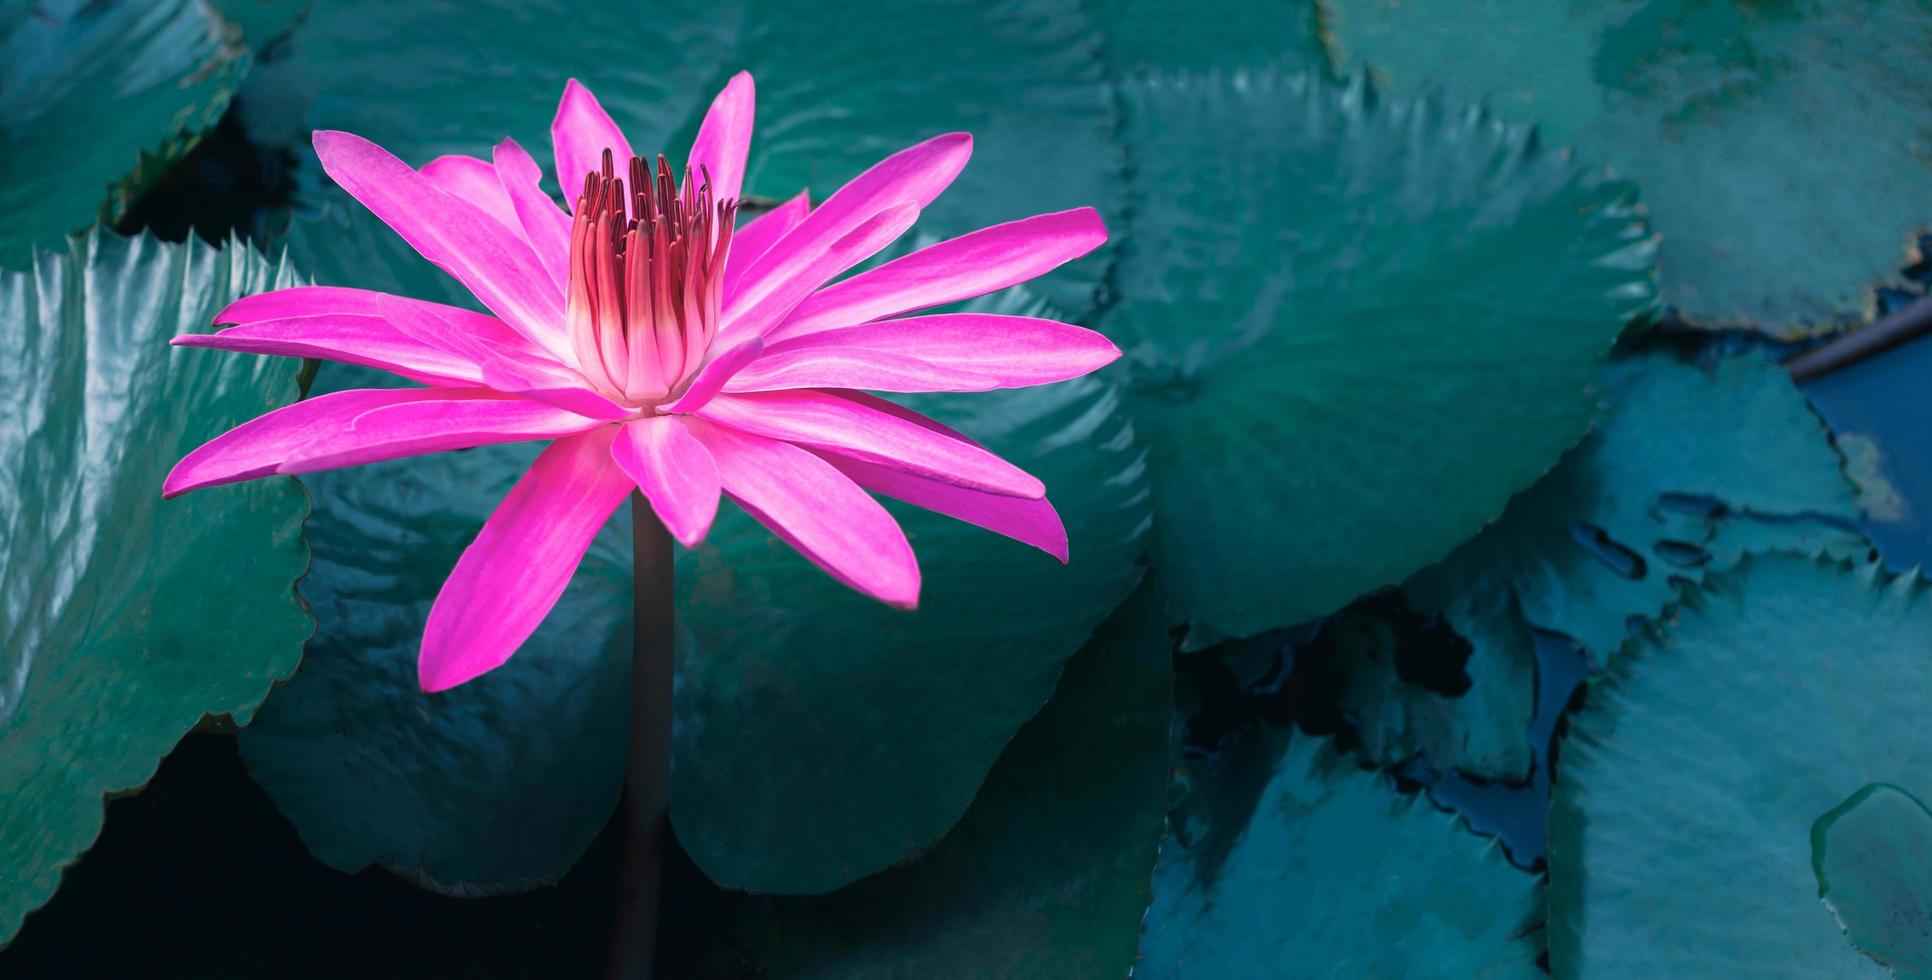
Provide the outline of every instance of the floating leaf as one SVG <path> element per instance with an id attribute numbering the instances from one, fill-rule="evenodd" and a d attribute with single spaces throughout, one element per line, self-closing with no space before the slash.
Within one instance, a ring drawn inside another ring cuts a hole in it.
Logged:
<path id="1" fill-rule="evenodd" d="M 1529 937 L 1542 912 L 1538 879 L 1509 865 L 1496 843 L 1476 836 L 1417 797 L 1397 794 L 1384 778 L 1361 770 L 1318 740 L 1273 729 L 1214 766 L 1190 765 L 1179 774 L 1180 799 L 1169 819 L 1174 829 L 1155 873 L 1155 903 L 1147 919 L 1136 978 L 1275 977 L 1288 970 L 1297 977 L 1537 977 L 1539 946 Z"/>
<path id="2" fill-rule="evenodd" d="M 1483 694 L 1459 711 L 1448 735 L 1418 734 L 1433 762 L 1479 775 L 1511 775 L 1466 749 L 1467 742 L 1520 737 L 1529 719 L 1535 682 L 1527 626 L 1564 633 L 1601 659 L 1623 642 L 1631 620 L 1653 616 L 1712 567 L 1731 565 L 1743 551 L 1806 546 L 1846 554 L 1860 543 L 1858 535 L 1797 516 L 1853 522 L 1860 512 L 1829 435 L 1779 365 L 1755 354 L 1730 358 L 1705 369 L 1665 352 L 1649 352 L 1620 360 L 1604 375 L 1610 409 L 1594 432 L 1533 488 L 1513 499 L 1498 522 L 1402 586 L 1409 603 L 1424 613 L 1442 615 L 1473 646 L 1471 674 Z"/>
<path id="3" fill-rule="evenodd" d="M 241 357 L 168 346 L 177 333 L 207 330 L 213 313 L 239 295 L 293 283 L 292 276 L 234 242 L 225 250 L 98 234 L 78 239 L 66 253 L 40 253 L 29 273 L 0 272 L 0 388 L 15 400 L 0 434 L 0 797 L 0 939 L 13 935 L 24 915 L 49 899 L 62 871 L 99 835 L 103 795 L 140 787 L 179 738 L 207 714 L 245 723 L 272 683 L 294 670 L 313 624 L 292 589 L 309 562 L 301 531 L 308 500 L 294 479 L 274 478 L 161 500 L 162 478 L 182 455 L 227 428 L 298 398 L 300 361 Z"/>
<path id="4" fill-rule="evenodd" d="M 1124 233 L 1117 302 L 1105 326 L 1127 352 L 1133 411 L 1148 441 L 1163 518 L 1156 530 L 1156 561 L 1170 571 L 1175 615 L 1225 637 L 1246 635 L 1319 617 L 1376 588 L 1399 582 L 1477 531 L 1582 436 L 1596 408 L 1590 383 L 1626 320 L 1648 309 L 1650 239 L 1634 212 L 1631 187 L 1605 181 L 1482 112 L 1379 97 L 1361 80 L 1339 88 L 1316 79 L 1258 75 L 1153 79 L 1125 86 L 1126 120 L 1138 204 Z"/>
<path id="5" fill-rule="evenodd" d="M 966 814 L 932 850 L 907 863 L 823 897 L 740 902 L 732 952 L 771 976 L 852 978 L 970 975 L 1044 978 L 1126 976 L 1134 965 L 1141 923 L 1151 896 L 1149 880 L 1164 829 L 1173 682 L 1163 604 L 1152 584 L 1144 585 L 1067 665 L 1051 701 L 1007 746 Z"/>
<path id="6" fill-rule="evenodd" d="M 890 609 L 841 586 L 731 507 L 707 543 L 686 557 L 679 595 L 695 644 L 680 666 L 671 814 L 681 842 L 707 874 L 727 887 L 787 894 L 822 893 L 902 860 L 937 840 L 966 808 L 1004 744 L 1050 695 L 1064 663 L 1138 582 L 1150 513 L 1143 457 L 1113 386 L 1089 377 L 1049 387 L 959 396 L 908 396 L 903 401 L 960 429 L 1043 479 L 1068 528 L 1072 559 L 1066 567 L 1040 552 L 957 521 L 894 505 L 920 557 L 924 581 L 919 609 L 911 614 Z"/>
<path id="7" fill-rule="evenodd" d="M 1571 723 L 1561 753 L 1550 827 L 1551 966 L 1564 977 L 1891 976 L 1847 938 L 1820 896 L 1812 865 L 1814 824 L 1870 783 L 1886 783 L 1922 797 L 1932 785 L 1932 745 L 1923 736 L 1923 719 L 1932 707 L 1932 658 L 1926 657 L 1932 614 L 1922 579 L 1798 556 L 1761 556 L 1710 579 L 1646 637 L 1628 644 Z"/>
<path id="8" fill-rule="evenodd" d="M 1327 20 L 1339 62 L 1364 62 L 1399 92 L 1443 82 L 1462 95 L 1490 98 L 1501 114 L 1540 125 L 1556 140 L 1581 144 L 1641 184 L 1663 242 L 1660 260 L 1664 296 L 1695 322 L 1726 325 L 1750 322 L 1783 335 L 1867 313 L 1874 281 L 1891 280 L 1914 224 L 1929 220 L 1924 202 L 1932 198 L 1932 158 L 1925 153 L 1924 125 L 1932 90 L 1921 63 L 1932 42 L 1932 9 L 1917 0 L 1746 3 L 1729 0 L 1602 0 L 1553 4 L 1530 0 L 1488 0 L 1475 6 L 1447 0 L 1335 0 Z"/>
<path id="9" fill-rule="evenodd" d="M 224 43 L 221 23 L 197 0 L 0 0 L 0 268 L 27 268 L 33 246 L 56 247 L 64 237 L 100 221 L 118 221 L 138 195 L 217 123 L 252 59 L 244 48 Z"/>

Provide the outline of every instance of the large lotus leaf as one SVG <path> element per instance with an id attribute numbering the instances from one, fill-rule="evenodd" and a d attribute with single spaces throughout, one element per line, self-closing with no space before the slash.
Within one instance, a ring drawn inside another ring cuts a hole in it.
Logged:
<path id="1" fill-rule="evenodd" d="M 1864 787 L 1813 825 L 1812 860 L 1821 898 L 1828 904 L 1852 942 L 1902 977 L 1932 977 L 1932 865 L 1923 858 L 1932 852 L 1932 815 L 1920 801 L 1897 786 L 1874 784 Z"/>
<path id="2" fill-rule="evenodd" d="M 1149 510 L 1143 459 L 1110 385 L 1084 381 L 1049 388 L 917 401 L 1043 478 L 1071 531 L 1072 566 L 953 520 L 899 507 L 926 574 L 921 610 L 899 614 L 846 591 L 727 504 L 706 546 L 680 555 L 680 610 L 692 645 L 681 658 L 672 811 L 681 837 L 706 871 L 730 886 L 822 892 L 900 860 L 939 837 L 965 809 L 1001 747 L 1050 694 L 1061 664 L 1137 581 Z M 276 697 L 242 745 L 250 767 L 324 860 L 347 869 L 381 862 L 449 890 L 518 888 L 563 873 L 606 819 L 622 778 L 628 662 L 629 541 L 623 514 L 592 551 L 554 620 L 507 666 L 463 688 L 427 699 L 416 690 L 413 667 L 421 626 L 442 579 L 528 457 L 528 447 L 424 458 L 314 477 L 317 568 L 308 586 L 322 625 L 310 668 Z M 291 251 L 320 280 L 455 301 L 455 287 L 361 210 L 331 210 L 297 227 Z M 989 312 L 1051 313 L 1014 290 L 976 306 Z M 372 373 L 325 364 L 317 383 L 325 388 L 372 383 Z M 517 813 L 516 820 L 478 821 L 476 812 Z"/>
<path id="3" fill-rule="evenodd" d="M 246 49 L 224 41 L 222 24 L 197 0 L 0 0 L 0 268 L 26 268 L 34 245 L 57 247 L 62 238 L 102 220 L 117 221 L 139 194 L 219 120 L 251 59 Z"/>
<path id="4" fill-rule="evenodd" d="M 1153 2 L 1146 0 L 1086 0 L 1082 5 L 1101 33 L 1105 57 L 1119 71 L 1128 74 L 1150 70 L 1196 70 L 1279 67 L 1326 71 L 1328 58 L 1321 36 L 1319 0 L 1283 0 L 1258 4 L 1243 0 L 1204 0 L 1184 4 Z"/>
<path id="5" fill-rule="evenodd" d="M 1473 96 L 1490 95 L 1504 115 L 1541 124 L 1556 140 L 1580 143 L 1641 184 L 1663 242 L 1660 263 L 1664 296 L 1693 321 L 1725 325 L 1749 320 L 1778 333 L 1858 315 L 1871 305 L 1871 286 L 1898 267 L 1910 230 L 1932 218 L 1932 157 L 1927 156 L 1924 120 L 1932 109 L 1932 83 L 1920 69 L 1932 41 L 1932 8 L 1918 0 L 1837 3 L 1826 0 L 1585 0 L 1555 4 L 1526 0 L 1336 0 L 1327 20 L 1339 62 L 1364 61 L 1402 92 L 1436 81 Z"/>
<path id="6" fill-rule="evenodd" d="M 756 963 L 760 976 L 863 978 L 970 976 L 1059 978 L 1127 976 L 1134 964 L 1141 922 L 1151 898 L 1150 879 L 1164 829 L 1173 684 L 1164 607 L 1152 583 L 1143 586 L 1066 666 L 1052 699 L 1005 749 L 965 815 L 932 850 L 913 860 L 826 896 L 740 902 L 728 954 L 734 961 Z"/>
<path id="7" fill-rule="evenodd" d="M 1804 556 L 1749 557 L 1734 572 L 1713 576 L 1646 637 L 1628 644 L 1571 722 L 1562 750 L 1550 823 L 1551 964 L 1558 977 L 1878 977 L 1892 974 L 1845 937 L 1832 910 L 1821 901 L 1813 867 L 1813 826 L 1870 783 L 1887 783 L 1922 798 L 1932 786 L 1932 748 L 1922 723 L 1932 705 L 1932 614 L 1923 580 Z"/>
<path id="8" fill-rule="evenodd" d="M 919 611 L 909 615 L 872 602 L 834 582 L 734 509 L 683 566 L 680 600 L 695 644 L 680 665 L 671 815 L 682 844 L 713 879 L 729 887 L 788 894 L 822 893 L 893 864 L 933 842 L 960 816 L 1011 734 L 1047 700 L 1065 662 L 1138 580 L 1150 517 L 1144 459 L 1112 385 L 1083 378 L 1052 387 L 964 396 L 922 396 L 904 400 L 976 437 L 1043 479 L 1068 528 L 1071 565 L 960 522 L 904 507 L 894 508 L 920 556 L 924 582 Z"/>
<path id="9" fill-rule="evenodd" d="M 680 160 L 709 101 L 731 73 L 748 68 L 757 78 L 757 124 L 746 194 L 786 198 L 807 187 L 820 200 L 871 163 L 920 138 L 962 128 L 975 134 L 976 157 L 950 190 L 924 212 L 920 227 L 952 236 L 987 224 L 1080 205 L 1094 205 L 1111 221 L 1120 216 L 1123 160 L 1115 135 L 1117 113 L 1097 55 L 1098 39 L 1074 0 L 1025 0 L 993 6 L 969 0 L 917 3 L 877 0 L 828 6 L 796 0 L 674 0 L 645 7 L 618 1 L 496 0 L 452 6 L 367 0 L 319 4 L 292 43 L 294 56 L 271 72 L 312 93 L 311 127 L 349 130 L 375 140 L 416 165 L 445 152 L 481 155 L 507 134 L 549 161 L 548 126 L 566 78 L 577 77 L 592 88 L 641 153 L 667 152 Z M 1057 276 L 1052 298 L 1077 316 L 1089 311 L 1105 258 L 1084 261 Z"/>
<path id="10" fill-rule="evenodd" d="M 1859 517 L 1856 495 L 1827 433 L 1780 366 L 1760 356 L 1745 354 L 1703 368 L 1662 351 L 1621 359 L 1605 373 L 1609 410 L 1590 436 L 1534 487 L 1512 500 L 1500 520 L 1404 585 L 1404 595 L 1418 612 L 1442 615 L 1472 646 L 1470 675 L 1482 696 L 1457 702 L 1452 724 L 1413 733 L 1436 763 L 1484 776 L 1509 775 L 1469 748 L 1521 737 L 1533 708 L 1533 654 L 1524 625 L 1568 634 L 1601 659 L 1626 639 L 1629 620 L 1655 615 L 1712 567 L 1731 564 L 1741 551 L 1804 546 L 1808 535 L 1842 536 L 1828 525 L 1764 518 L 1820 517 L 1849 522 Z"/>
<path id="11" fill-rule="evenodd" d="M 1148 442 L 1163 519 L 1155 531 L 1157 562 L 1170 571 L 1176 618 L 1204 624 L 1210 634 L 1241 636 L 1322 616 L 1375 588 L 1396 584 L 1476 532 L 1582 436 L 1596 408 L 1590 382 L 1627 319 L 1648 309 L 1650 241 L 1626 185 L 1608 182 L 1478 110 L 1382 98 L 1360 80 L 1339 88 L 1313 77 L 1243 76 L 1158 78 L 1125 85 L 1126 119 L 1137 203 L 1123 237 L 1118 300 L 1105 324 L 1127 353 L 1133 409 Z"/>
<path id="12" fill-rule="evenodd" d="M 1537 977 L 1540 948 L 1530 937 L 1542 912 L 1538 879 L 1509 865 L 1495 842 L 1476 836 L 1417 796 L 1397 794 L 1385 777 L 1360 770 L 1321 740 L 1269 730 L 1242 753 L 1224 755 L 1218 766 L 1189 765 L 1179 773 L 1180 797 L 1170 817 L 1173 829 L 1155 873 L 1155 900 L 1144 928 L 1138 977 L 1255 980 L 1274 977 Z"/>
<path id="13" fill-rule="evenodd" d="M 12 402 L 0 433 L 0 839 L 0 940 L 53 893 L 61 873 L 100 833 L 103 795 L 140 787 L 179 738 L 207 714 L 245 723 L 272 683 L 294 670 L 313 624 L 292 589 L 309 562 L 301 531 L 308 504 L 301 487 L 286 477 L 206 490 L 164 503 L 159 494 L 164 475 L 183 454 L 232 425 L 298 399 L 300 362 L 234 357 L 168 346 L 172 335 L 208 329 L 211 315 L 236 296 L 293 282 L 288 273 L 234 242 L 224 249 L 100 235 L 79 238 L 65 253 L 40 253 L 29 273 L 0 272 L 0 386 Z"/>

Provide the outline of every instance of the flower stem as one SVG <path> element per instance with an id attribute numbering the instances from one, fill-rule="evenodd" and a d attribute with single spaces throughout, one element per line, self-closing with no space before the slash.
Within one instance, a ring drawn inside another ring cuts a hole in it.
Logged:
<path id="1" fill-rule="evenodd" d="M 634 564 L 634 620 L 629 763 L 621 811 L 623 844 L 615 913 L 607 961 L 607 977 L 611 980 L 644 980 L 652 975 L 664 847 L 668 831 L 666 816 L 669 783 L 674 629 L 673 568 L 670 536 L 641 493 L 632 493 Z"/>

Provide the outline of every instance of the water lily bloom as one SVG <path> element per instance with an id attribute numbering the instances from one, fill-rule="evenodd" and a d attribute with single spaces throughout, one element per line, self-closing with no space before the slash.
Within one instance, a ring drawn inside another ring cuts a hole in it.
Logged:
<path id="1" fill-rule="evenodd" d="M 1101 245 L 1107 232 L 1089 207 L 986 227 L 837 280 L 902 235 L 966 165 L 973 144 L 966 133 L 937 136 L 885 158 L 813 208 L 804 193 L 735 227 L 752 129 L 754 82 L 742 72 L 711 103 L 680 177 L 663 157 L 639 157 L 588 89 L 571 80 L 552 124 L 556 176 L 572 205 L 568 213 L 540 189 L 541 167 L 512 139 L 497 144 L 490 159 L 445 155 L 416 170 L 371 142 L 345 132 L 317 131 L 313 146 L 328 175 L 495 315 L 354 288 L 298 287 L 241 298 L 217 315 L 218 333 L 175 337 L 175 345 L 339 361 L 389 370 L 424 387 L 345 390 L 306 400 L 244 423 L 184 456 L 163 483 L 165 496 L 273 474 L 295 474 L 508 441 L 551 440 L 464 552 L 432 606 L 422 643 L 418 679 L 428 692 L 459 685 L 506 662 L 555 604 L 601 525 L 635 489 L 684 546 L 702 541 L 724 495 L 838 581 L 896 607 L 916 605 L 921 576 L 908 540 L 873 492 L 961 519 L 1067 559 L 1067 534 L 1040 481 L 950 428 L 863 391 L 974 391 L 1052 383 L 1089 373 L 1120 356 L 1101 334 L 1048 319 L 971 313 L 910 315 L 1034 278 Z"/>

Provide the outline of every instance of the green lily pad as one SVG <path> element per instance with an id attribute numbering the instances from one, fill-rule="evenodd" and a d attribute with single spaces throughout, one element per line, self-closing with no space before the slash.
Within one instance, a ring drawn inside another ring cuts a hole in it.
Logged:
<path id="1" fill-rule="evenodd" d="M 1893 975 L 1846 937 L 1820 896 L 1813 865 L 1815 823 L 1869 783 L 1887 783 L 1922 797 L 1932 785 L 1932 745 L 1923 736 L 1923 719 L 1932 708 L 1931 607 L 1922 579 L 1800 556 L 1758 556 L 1710 580 L 1654 626 L 1654 635 L 1628 644 L 1571 723 L 1561 751 L 1550 821 L 1550 956 L 1555 974 L 1563 977 L 1702 976 L 1876 977 Z M 1869 922 L 1846 920 L 1857 936 L 1869 939 Z"/>
<path id="2" fill-rule="evenodd" d="M 1153 584 L 1144 584 L 1067 665 L 1051 701 L 1008 745 L 965 815 L 932 850 L 911 861 L 823 897 L 741 901 L 729 952 L 738 962 L 756 963 L 761 976 L 867 978 L 971 975 L 1046 978 L 1126 976 L 1134 965 L 1141 922 L 1151 898 L 1150 878 L 1164 830 L 1173 685 L 1163 605 Z"/>
<path id="3" fill-rule="evenodd" d="M 1932 852 L 1932 815 L 1921 802 L 1897 786 L 1870 784 L 1819 819 L 1812 830 L 1812 859 L 1821 897 L 1839 919 L 1852 943 L 1903 978 L 1932 976 L 1932 866 L 1923 857 Z"/>
<path id="4" fill-rule="evenodd" d="M 975 134 L 975 158 L 951 189 L 923 212 L 920 227 L 949 237 L 989 224 L 1082 205 L 1095 205 L 1108 220 L 1120 219 L 1123 169 L 1114 102 L 1097 57 L 1097 36 L 1074 0 L 1027 0 L 995 6 L 964 0 L 910 4 L 884 0 L 842 5 L 833 17 L 823 5 L 795 0 L 667 3 L 641 9 L 632 3 L 495 0 L 449 7 L 370 0 L 348 0 L 317 7 L 294 40 L 292 57 L 264 74 L 292 75 L 312 94 L 311 128 L 345 129 L 374 140 L 415 165 L 447 152 L 481 155 L 508 134 L 548 164 L 548 128 L 566 77 L 577 77 L 592 89 L 640 153 L 666 152 L 680 160 L 713 96 L 732 73 L 747 68 L 758 79 L 757 124 L 746 194 L 785 199 L 808 187 L 819 201 L 871 163 L 921 138 L 961 128 Z M 1056 273 L 1049 297 L 1077 317 L 1090 309 L 1109 260 L 1104 253 Z M 297 158 L 311 160 L 305 142 Z"/>
<path id="5" fill-rule="evenodd" d="M 1124 350 L 1134 413 L 1148 443 L 1163 518 L 1156 530 L 1156 562 L 1169 571 L 1175 617 L 1222 636 L 1247 635 L 1323 616 L 1372 589 L 1398 583 L 1476 532 L 1583 436 L 1597 405 L 1590 383 L 1625 322 L 1650 309 L 1650 240 L 1627 185 L 1606 181 L 1482 112 L 1425 101 L 1384 100 L 1360 79 L 1338 87 L 1308 76 L 1246 75 L 1147 79 L 1125 85 L 1126 127 L 1139 201 L 1123 237 L 1118 301 L 1104 323 Z"/>
<path id="6" fill-rule="evenodd" d="M 0 268 L 27 268 L 34 246 L 58 247 L 62 238 L 100 221 L 118 221 L 138 195 L 217 123 L 252 60 L 246 48 L 225 42 L 221 23 L 197 0 L 0 0 Z"/>
<path id="7" fill-rule="evenodd" d="M 1479 697 L 1457 701 L 1451 723 L 1412 733 L 1436 763 L 1486 777 L 1521 775 L 1471 747 L 1520 741 L 1533 709 L 1535 682 L 1526 626 L 1564 633 L 1601 660 L 1626 640 L 1630 620 L 1655 616 L 1689 584 L 1753 551 L 1793 548 L 1846 554 L 1862 539 L 1816 518 L 1850 522 L 1859 519 L 1857 496 L 1826 431 L 1780 366 L 1757 354 L 1728 358 L 1706 369 L 1661 350 L 1620 359 L 1603 377 L 1610 407 L 1593 433 L 1533 488 L 1513 499 L 1497 523 L 1403 585 L 1404 596 L 1418 612 L 1443 616 L 1472 646 L 1470 674 Z"/>
<path id="8" fill-rule="evenodd" d="M 168 346 L 174 334 L 207 330 L 212 314 L 238 295 L 295 283 L 288 271 L 233 242 L 225 249 L 98 234 L 77 239 L 65 253 L 39 253 L 29 273 L 0 272 L 0 388 L 16 400 L 0 436 L 0 755 L 0 919 L 0 940 L 13 934 L 26 914 L 51 897 L 63 869 L 91 844 L 101 829 L 103 796 L 142 786 L 177 740 L 208 714 L 245 724 L 272 684 L 294 670 L 313 624 L 292 588 L 309 563 L 301 528 L 309 503 L 296 481 L 278 477 L 162 501 L 161 479 L 182 455 L 231 426 L 298 399 L 300 362 L 237 357 Z"/>
<path id="9" fill-rule="evenodd" d="M 1397 794 L 1383 776 L 1361 770 L 1320 740 L 1271 729 L 1215 766 L 1187 765 L 1178 776 L 1179 801 L 1169 817 L 1173 830 L 1155 873 L 1155 900 L 1146 922 L 1136 977 L 1314 977 L 1537 977 L 1540 948 L 1533 936 L 1542 913 L 1539 879 L 1509 865 L 1496 842 L 1476 836 L 1417 796 Z"/>
<path id="10" fill-rule="evenodd" d="M 826 891 L 903 859 L 941 836 L 966 808 L 1002 746 L 1050 694 L 1061 665 L 1137 581 L 1149 510 L 1143 460 L 1111 386 L 1090 379 L 1050 388 L 919 400 L 917 406 L 974 435 L 1045 480 L 1071 532 L 1072 566 L 949 518 L 896 508 L 921 556 L 926 581 L 920 612 L 899 614 L 846 591 L 728 505 L 704 548 L 679 554 L 682 637 L 672 808 L 680 837 L 705 870 L 727 886 L 789 892 Z M 438 698 L 467 707 L 426 710 L 412 671 L 425 611 L 461 551 L 528 459 L 529 447 L 488 448 L 314 476 L 316 570 L 306 587 L 322 621 L 310 669 L 275 697 L 242 744 L 249 767 L 324 860 L 345 870 L 381 863 L 441 889 L 471 893 L 526 887 L 563 873 L 605 821 L 622 779 L 630 590 L 628 516 L 623 511 L 590 552 L 553 620 L 504 668 Z M 296 227 L 290 250 L 317 279 L 453 302 L 457 288 L 362 212 L 331 210 Z M 973 306 L 989 312 L 1052 314 L 1018 289 Z M 383 382 L 374 373 L 325 364 L 317 380 L 324 389 Z M 509 812 L 540 824 L 478 822 L 476 812 Z"/>
<path id="11" fill-rule="evenodd" d="M 1398 92 L 1440 82 L 1467 96 L 1487 96 L 1510 119 L 1538 122 L 1555 140 L 1580 143 L 1641 184 L 1663 241 L 1660 264 L 1664 297 L 1693 322 L 1720 325 L 1750 323 L 1783 335 L 1868 313 L 1873 283 L 1893 280 L 1914 222 L 1930 220 L 1923 202 L 1932 197 L 1932 160 L 1924 151 L 1924 123 L 1932 90 L 1921 65 L 1932 40 L 1932 9 L 1917 0 L 1745 3 L 1728 0 L 1604 0 L 1555 4 L 1526 0 L 1488 0 L 1476 5 L 1445 0 L 1335 0 L 1327 20 L 1338 62 L 1365 62 Z M 1886 217 L 1916 207 L 1901 224 Z"/>
<path id="12" fill-rule="evenodd" d="M 898 612 L 845 589 L 731 507 L 705 545 L 685 556 L 678 595 L 695 643 L 679 667 L 671 819 L 685 848 L 712 879 L 728 887 L 781 894 L 820 894 L 900 861 L 936 841 L 966 808 L 1003 746 L 1051 694 L 1063 664 L 1138 582 L 1150 517 L 1144 456 L 1112 385 L 1090 378 L 1042 388 L 959 396 L 907 396 L 903 402 L 968 433 L 1042 479 L 1068 527 L 1071 564 L 949 518 L 893 505 L 920 557 L 924 583 L 917 613 Z"/>
<path id="13" fill-rule="evenodd" d="M 1262 4 L 1233 0 L 1213 0 L 1184 4 L 1150 3 L 1139 0 L 1085 0 L 1082 6 L 1100 30 L 1106 59 L 1119 71 L 1128 74 L 1154 70 L 1226 70 L 1275 66 L 1303 70 L 1325 71 L 1330 63 L 1321 39 L 1320 0 L 1284 0 Z"/>

